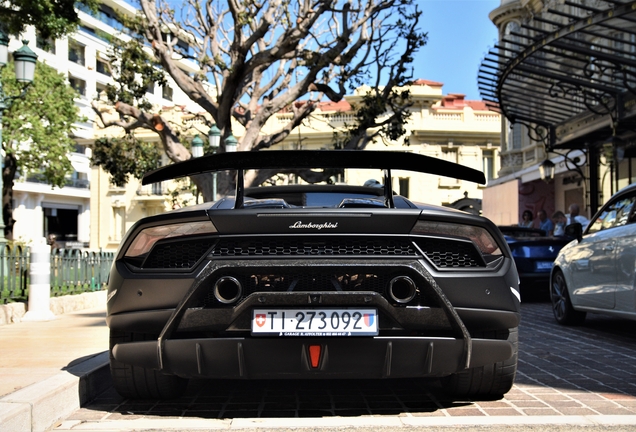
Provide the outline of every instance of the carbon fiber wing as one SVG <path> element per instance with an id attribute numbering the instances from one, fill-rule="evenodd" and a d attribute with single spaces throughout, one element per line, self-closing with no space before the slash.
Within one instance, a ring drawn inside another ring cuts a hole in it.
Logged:
<path id="1" fill-rule="evenodd" d="M 238 152 L 215 154 L 190 159 L 186 161 L 165 166 L 149 172 L 145 174 L 142 180 L 143 185 L 183 177 L 225 170 L 236 170 L 243 171 L 253 169 L 300 168 L 314 169 L 321 168 L 349 168 L 360 169 L 403 170 L 437 175 L 484 184 L 486 180 L 483 172 L 455 163 L 427 156 L 409 152 L 353 150 L 271 150 L 273 151 Z"/>

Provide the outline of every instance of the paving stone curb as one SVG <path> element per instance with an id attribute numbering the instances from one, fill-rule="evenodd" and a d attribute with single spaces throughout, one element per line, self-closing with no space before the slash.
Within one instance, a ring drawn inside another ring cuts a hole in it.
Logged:
<path id="1" fill-rule="evenodd" d="M 19 390 L 0 399 L 0 432 L 13 432 L 20 431 L 43 432 L 60 423 L 69 415 L 113 385 L 108 366 L 109 359 L 108 352 L 106 351 L 89 358 L 45 380 Z"/>
<path id="2" fill-rule="evenodd" d="M 521 430 L 539 431 L 554 430 L 601 430 L 631 430 L 636 424 L 636 416 L 543 416 L 521 417 L 516 416 L 484 417 L 467 416 L 463 417 L 422 418 L 412 417 L 365 417 L 349 418 L 345 417 L 325 418 L 226 419 L 187 419 L 179 418 L 122 420 L 93 422 L 89 421 L 64 421 L 54 431 L 160 431 L 238 430 L 245 432 L 256 432 L 264 430 L 295 431 L 339 430 L 372 431 L 392 431 L 396 430 L 429 431 L 433 428 L 442 428 L 452 430 L 486 430 L 500 430 L 504 427 L 527 426 Z"/>

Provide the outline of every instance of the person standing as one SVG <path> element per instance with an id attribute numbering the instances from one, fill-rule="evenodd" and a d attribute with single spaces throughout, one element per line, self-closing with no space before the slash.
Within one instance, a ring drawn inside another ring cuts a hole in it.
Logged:
<path id="1" fill-rule="evenodd" d="M 50 234 L 48 234 L 47 238 L 46 243 L 51 246 L 51 250 L 53 251 L 60 248 L 60 245 L 57 243 L 56 238 L 57 240 L 57 235 L 52 233 Z"/>
<path id="2" fill-rule="evenodd" d="M 540 229 L 546 232 L 546 235 L 551 236 L 553 232 L 554 228 L 553 222 L 548 218 L 546 212 L 542 209 L 537 212 L 537 215 L 539 219 L 539 229 Z"/>
<path id="3" fill-rule="evenodd" d="M 565 215 L 562 211 L 557 211 L 552 215 L 552 219 L 554 226 L 553 236 L 565 236 L 565 227 L 567 224 L 567 219 Z"/>
<path id="4" fill-rule="evenodd" d="M 534 223 L 533 219 L 533 215 L 531 211 L 529 210 L 525 210 L 522 214 L 522 218 L 519 224 L 520 227 L 531 228 L 532 228 Z"/>
<path id="5" fill-rule="evenodd" d="M 566 215 L 567 219 L 567 225 L 574 223 L 579 223 L 582 225 L 582 229 L 585 230 L 585 229 L 589 223 L 588 219 L 580 214 L 580 209 L 578 204 L 573 203 L 569 207 L 569 213 L 570 214 Z"/>

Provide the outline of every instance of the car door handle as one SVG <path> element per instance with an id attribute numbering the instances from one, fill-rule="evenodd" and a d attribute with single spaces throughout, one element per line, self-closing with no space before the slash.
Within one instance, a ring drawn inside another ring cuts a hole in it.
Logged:
<path id="1" fill-rule="evenodd" d="M 614 249 L 614 245 L 610 245 L 602 247 L 602 251 L 613 251 Z"/>

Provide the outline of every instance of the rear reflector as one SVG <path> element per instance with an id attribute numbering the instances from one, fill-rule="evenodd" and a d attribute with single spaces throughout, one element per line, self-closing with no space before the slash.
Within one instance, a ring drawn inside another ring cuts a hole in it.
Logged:
<path id="1" fill-rule="evenodd" d="M 321 352 L 321 346 L 319 345 L 310 345 L 309 348 L 310 359 L 311 367 L 316 369 L 319 365 L 320 358 Z"/>

